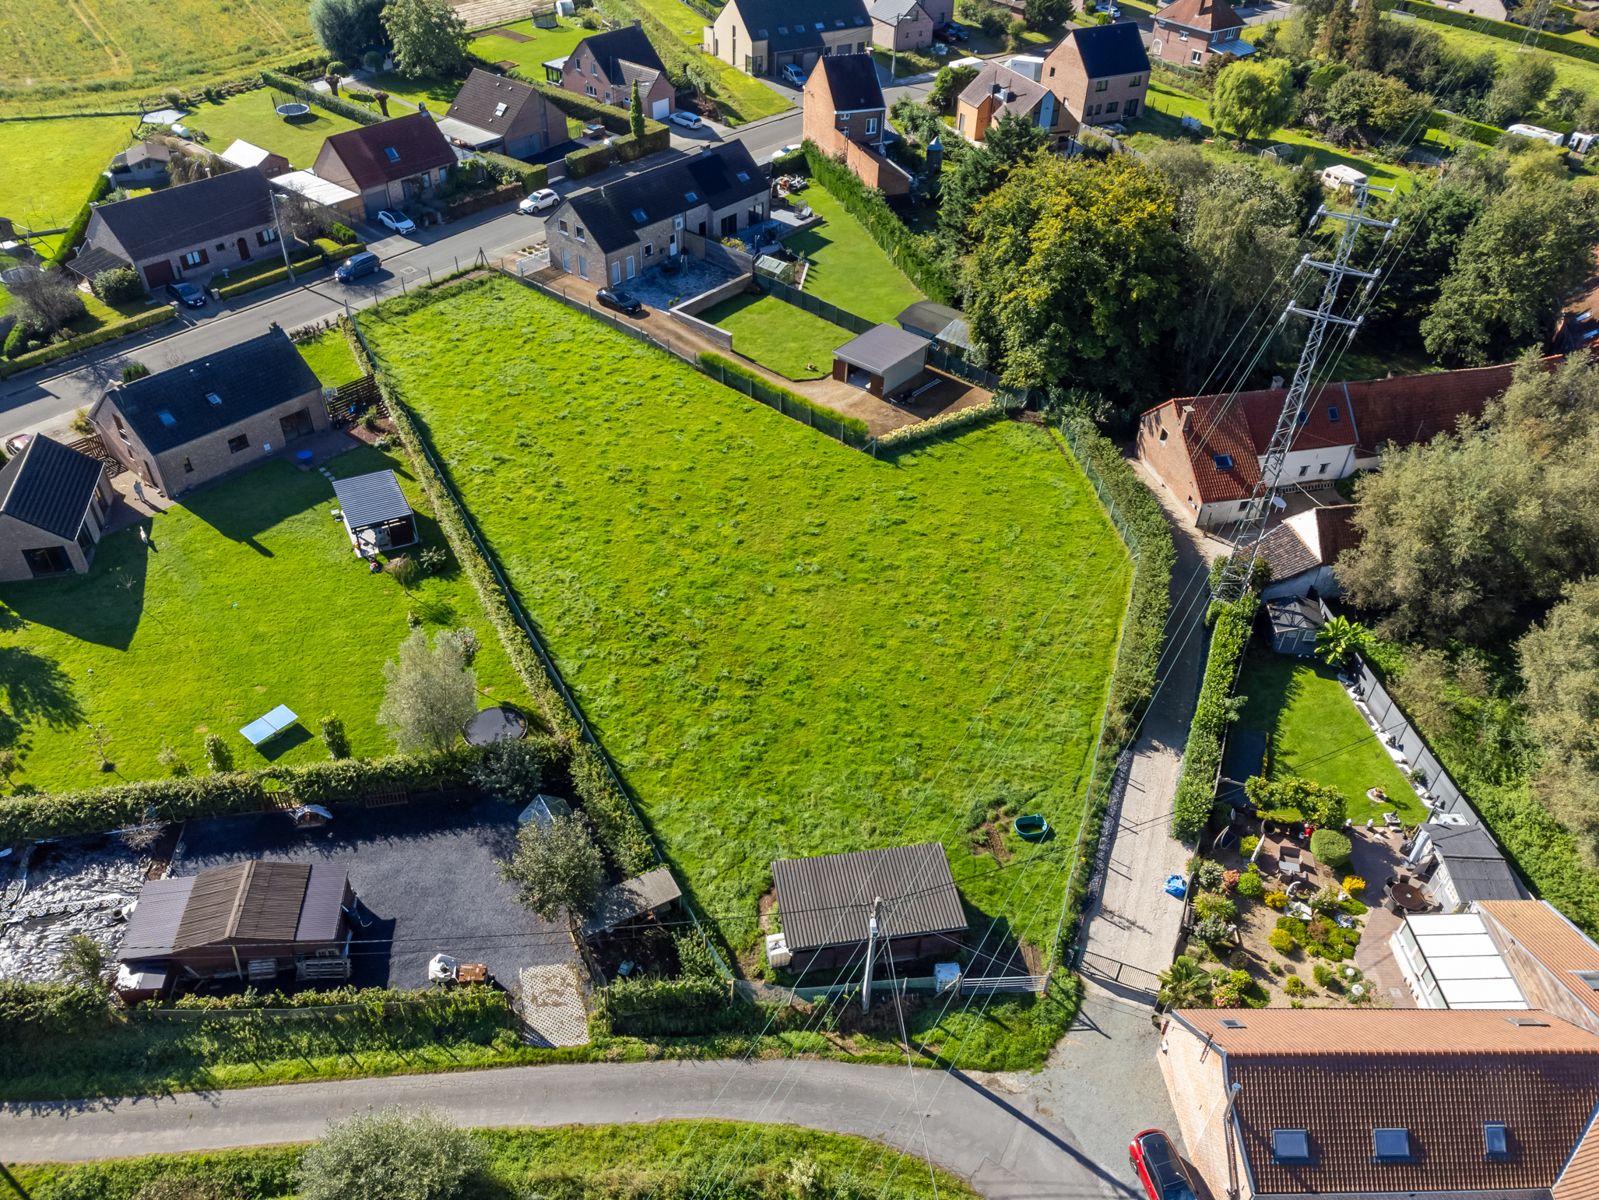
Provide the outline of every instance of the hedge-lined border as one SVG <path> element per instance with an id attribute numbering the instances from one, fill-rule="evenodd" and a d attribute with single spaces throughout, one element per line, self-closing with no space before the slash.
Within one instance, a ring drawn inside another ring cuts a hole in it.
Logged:
<path id="1" fill-rule="evenodd" d="M 837 424 L 848 437 L 839 438 L 847 444 L 858 447 L 866 443 L 870 437 L 868 424 L 863 420 L 849 416 L 791 390 L 771 383 L 756 371 L 722 355 L 709 351 L 700 351 L 697 356 L 697 362 L 702 372 L 711 377 L 713 367 L 717 375 L 730 374 L 753 382 L 778 395 L 786 402 L 800 409 Z"/>
<path id="2" fill-rule="evenodd" d="M 96 177 L 83 204 L 79 207 L 67 229 L 46 261 L 46 267 L 59 267 L 72 257 L 75 246 L 83 236 L 92 214 L 93 205 L 101 200 L 113 190 L 109 173 L 101 172 Z"/>
<path id="3" fill-rule="evenodd" d="M 1179 840 L 1192 846 L 1204 831 L 1212 811 L 1222 759 L 1224 735 L 1235 714 L 1232 699 L 1240 659 L 1249 639 L 1259 599 L 1252 591 L 1236 601 L 1217 605 L 1216 618 L 1203 679 L 1183 757 L 1181 774 L 1174 797 L 1172 835 Z"/>
<path id="4" fill-rule="evenodd" d="M 1011 410 L 996 396 L 984 403 L 946 413 L 909 425 L 898 427 L 878 437 L 872 447 L 873 451 L 899 453 L 953 434 L 963 429 L 989 423 L 1006 415 Z"/>
<path id="5" fill-rule="evenodd" d="M 647 130 L 643 137 L 637 137 L 630 133 L 611 139 L 607 142 L 568 153 L 564 159 L 569 179 L 580 179 L 605 169 L 617 162 L 630 162 L 670 148 L 669 131 L 662 125 L 655 130 Z"/>
<path id="6" fill-rule="evenodd" d="M 177 311 L 167 304 L 121 321 L 111 323 L 91 332 L 23 354 L 11 360 L 0 360 L 0 379 L 69 357 L 98 345 L 130 335 L 177 318 Z"/>
<path id="7" fill-rule="evenodd" d="M 1599 63 L 1599 45 L 1589 46 L 1552 36 L 1542 32 L 1465 13 L 1453 11 L 1415 0 L 1377 0 L 1383 10 L 1402 12 L 1422 20 L 1457 27 L 1522 46 L 1530 44 L 1550 53 Z"/>
<path id="8" fill-rule="evenodd" d="M 316 246 L 305 254 L 301 260 L 293 262 L 295 269 L 302 275 L 312 274 L 365 250 L 365 244 L 360 242 L 335 246 L 332 250 Z M 225 300 L 289 279 L 289 271 L 287 267 L 280 266 L 272 270 L 232 283 L 219 286 L 215 289 L 220 299 Z"/>

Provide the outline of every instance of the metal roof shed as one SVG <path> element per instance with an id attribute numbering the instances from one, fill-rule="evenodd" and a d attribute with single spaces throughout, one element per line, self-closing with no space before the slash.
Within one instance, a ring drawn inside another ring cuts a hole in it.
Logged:
<path id="1" fill-rule="evenodd" d="M 583 924 L 583 933 L 586 938 L 609 932 L 626 923 L 659 911 L 683 895 L 668 867 L 662 866 L 609 888 L 599 899 L 593 912 Z"/>
<path id="2" fill-rule="evenodd" d="M 379 553 L 413 545 L 419 540 L 414 514 L 400 487 L 393 470 L 384 470 L 333 482 L 342 518 L 356 554 L 369 559 Z"/>
<path id="3" fill-rule="evenodd" d="M 841 346 L 834 353 L 834 379 L 864 388 L 877 397 L 884 398 L 910 385 L 924 370 L 929 342 L 918 335 L 892 325 L 877 325 Z"/>

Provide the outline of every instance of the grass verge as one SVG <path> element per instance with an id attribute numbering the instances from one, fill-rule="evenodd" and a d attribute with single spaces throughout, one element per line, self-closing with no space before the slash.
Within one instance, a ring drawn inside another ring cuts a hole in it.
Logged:
<path id="1" fill-rule="evenodd" d="M 337 387 L 363 377 L 364 372 L 356 361 L 343 330 L 337 326 L 325 331 L 308 341 L 298 343 L 297 348 L 320 382 L 325 386 Z"/>

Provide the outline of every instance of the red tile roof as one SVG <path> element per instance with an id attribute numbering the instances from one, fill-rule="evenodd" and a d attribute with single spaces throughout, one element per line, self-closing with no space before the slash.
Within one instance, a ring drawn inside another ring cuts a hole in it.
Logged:
<path id="1" fill-rule="evenodd" d="M 1226 0 L 1176 0 L 1172 4 L 1156 13 L 1156 21 L 1175 23 L 1191 29 L 1210 32 L 1240 28 L 1246 23 Z"/>
<path id="2" fill-rule="evenodd" d="M 1175 1015 L 1201 1038 L 1209 1038 L 1225 1057 L 1228 1086 L 1239 1084 L 1235 1113 L 1255 1192 L 1264 1194 L 1465 1191 L 1501 1191 L 1551 1188 L 1599 1107 L 1599 1038 L 1544 1012 L 1473 1010 L 1271 1010 L 1185 1010 Z M 1271 1138 L 1275 1129 L 1306 1130 L 1312 1155 L 1310 1163 L 1275 1162 Z M 1373 1129 L 1405 1129 L 1409 1136 L 1410 1161 L 1374 1161 Z M 1485 1156 L 1484 1124 L 1492 1122 L 1507 1126 L 1509 1155 L 1500 1161 Z"/>
<path id="3" fill-rule="evenodd" d="M 1479 904 L 1483 914 L 1499 927 L 1498 932 L 1509 937 L 1569 989 L 1578 1003 L 1599 1015 L 1599 991 L 1576 973 L 1585 972 L 1599 976 L 1599 946 L 1544 901 L 1484 901 Z"/>
<path id="4" fill-rule="evenodd" d="M 1591 1122 L 1585 1136 L 1579 1144 L 1555 1185 L 1552 1192 L 1553 1200 L 1590 1200 L 1599 1195 L 1599 1118 Z"/>
<path id="5" fill-rule="evenodd" d="M 1462 417 L 1478 417 L 1489 400 L 1501 395 L 1513 379 L 1514 363 L 1492 366 L 1347 384 L 1358 421 L 1359 447 L 1374 452 L 1385 444 L 1404 445 L 1425 442 L 1442 432 L 1454 431 Z"/>
<path id="6" fill-rule="evenodd" d="M 422 172 L 450 166 L 456 162 L 455 154 L 429 114 L 419 112 L 332 135 L 325 140 L 324 147 L 332 149 L 362 190 L 411 177 Z"/>

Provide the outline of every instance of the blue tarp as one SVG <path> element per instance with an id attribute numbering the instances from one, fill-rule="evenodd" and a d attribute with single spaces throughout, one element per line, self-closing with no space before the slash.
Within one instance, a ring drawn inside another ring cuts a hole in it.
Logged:
<path id="1" fill-rule="evenodd" d="M 1186 882 L 1183 876 L 1179 874 L 1168 875 L 1164 890 L 1173 897 L 1181 899 L 1185 897 L 1186 891 Z"/>

